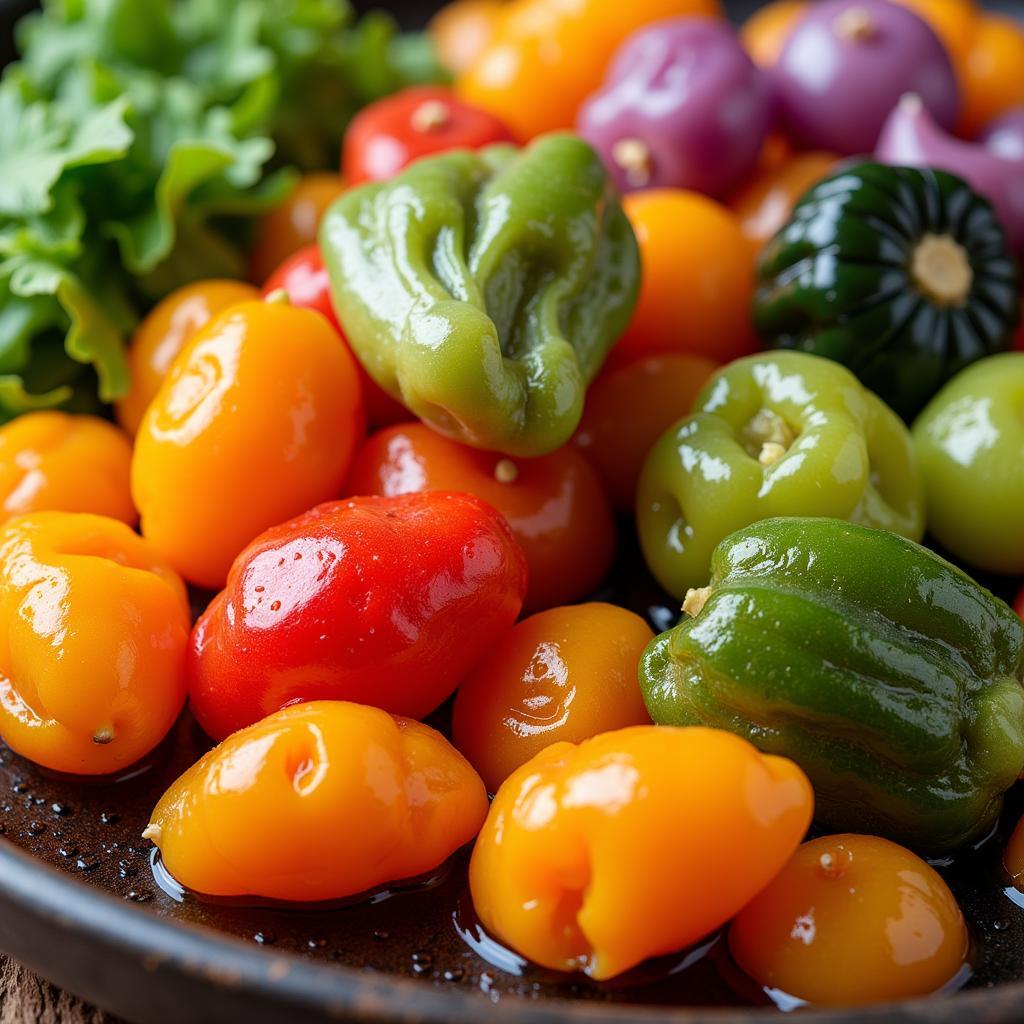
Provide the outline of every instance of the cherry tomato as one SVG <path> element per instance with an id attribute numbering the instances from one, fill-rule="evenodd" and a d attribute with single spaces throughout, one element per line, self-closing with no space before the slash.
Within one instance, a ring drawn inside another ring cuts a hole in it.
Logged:
<path id="1" fill-rule="evenodd" d="M 529 584 L 525 605 L 529 612 L 583 598 L 602 581 L 611 563 L 615 545 L 615 530 L 609 503 L 596 473 L 582 455 L 570 445 L 540 458 L 515 460 L 496 454 L 473 449 L 441 436 L 419 422 L 390 427 L 373 435 L 357 456 L 347 487 L 350 494 L 398 495 L 429 490 L 460 490 L 484 499 L 504 515 L 524 552 L 529 568 Z"/>
<path id="2" fill-rule="evenodd" d="M 963 101 L 959 130 L 965 137 L 973 137 L 993 119 L 1024 103 L 1024 26 L 1010 18 L 994 14 L 986 14 L 978 18 L 970 47 L 960 70 Z"/>
<path id="3" fill-rule="evenodd" d="M 754 288 L 754 275 L 749 246 L 732 211 L 706 196 L 681 190 L 652 190 L 629 194 L 622 201 L 640 246 L 643 274 L 639 301 L 630 325 L 612 353 L 612 363 L 622 363 L 656 353 L 686 353 L 703 356 L 723 363 L 753 352 L 757 346 L 749 322 L 749 310 Z"/>
<path id="4" fill-rule="evenodd" d="M 144 835 L 159 847 L 164 865 L 178 881 L 193 891 L 216 896 L 250 896 L 295 901 L 337 900 L 432 871 L 477 833 L 487 812 L 486 792 L 474 770 L 440 733 L 413 720 L 394 717 L 378 709 L 340 701 L 324 701 L 289 707 L 229 737 L 180 777 L 157 804 Z M 350 824 L 343 839 L 337 832 L 342 821 Z"/>
<path id="5" fill-rule="evenodd" d="M 417 86 L 406 89 L 368 105 L 352 121 L 345 135 L 342 172 L 351 184 L 389 179 L 409 164 L 422 157 L 454 149 L 478 149 L 494 143 L 513 141 L 508 131 L 496 117 L 461 100 L 449 89 L 436 86 Z"/>
<path id="6" fill-rule="evenodd" d="M 472 64 L 494 36 L 505 4 L 504 0 L 453 0 L 441 8 L 428 24 L 428 31 L 434 43 L 441 65 L 455 73 L 460 73 Z"/>
<path id="7" fill-rule="evenodd" d="M 287 294 L 290 304 L 296 307 L 314 310 L 325 317 L 348 348 L 347 342 L 336 315 L 331 298 L 329 275 L 324 265 L 319 244 L 311 244 L 290 257 L 268 278 L 261 295 L 266 298 L 282 290 Z M 408 419 L 410 414 L 407 409 L 381 389 L 352 354 L 358 368 L 368 421 L 372 429 Z"/>
<path id="8" fill-rule="evenodd" d="M 795 155 L 780 166 L 758 173 L 732 198 L 730 205 L 739 221 L 740 229 L 756 254 L 788 220 L 796 203 L 810 188 L 833 170 L 839 158 L 833 154 L 818 152 L 806 152 Z"/>
<path id="9" fill-rule="evenodd" d="M 39 411 L 23 415 L 0 427 L 0 522 L 9 517 L 45 510 L 92 513 L 117 519 L 131 526 L 139 519 L 130 495 L 130 470 L 132 451 L 130 439 L 115 426 L 97 417 L 50 411 Z"/>
<path id="10" fill-rule="evenodd" d="M 340 175 L 328 173 L 310 173 L 300 179 L 290 196 L 278 206 L 264 215 L 258 227 L 255 242 L 250 252 L 249 275 L 253 282 L 263 282 L 286 259 L 302 248 L 317 241 L 320 221 L 328 208 L 346 188 L 346 183 Z"/>
<path id="11" fill-rule="evenodd" d="M 622 608 L 597 602 L 549 609 L 519 622 L 465 681 L 456 693 L 452 725 L 453 741 L 481 775 L 489 790 L 493 793 L 510 774 L 550 744 L 562 740 L 576 743 L 607 731 L 650 722 L 636 678 L 640 655 L 655 635 L 642 618 Z"/>
<path id="12" fill-rule="evenodd" d="M 115 405 L 117 420 L 127 432 L 134 435 L 148 406 L 158 391 L 173 361 L 196 332 L 223 309 L 241 302 L 255 299 L 259 293 L 254 287 L 243 282 L 214 279 L 187 285 L 168 295 L 147 315 L 134 334 L 128 352 L 128 359 L 131 376 L 131 391 Z"/>
<path id="13" fill-rule="evenodd" d="M 911 851 L 879 837 L 847 834 L 820 838 L 804 844 L 771 883 L 734 920 L 729 935 L 729 946 L 739 965 L 760 984 L 819 1005 L 858 1005 L 924 995 L 940 989 L 961 970 L 968 952 L 968 933 L 956 900 L 938 873 Z"/>
<path id="14" fill-rule="evenodd" d="M 689 414 L 692 403 L 709 376 L 718 368 L 717 364 L 700 356 L 668 354 L 651 356 L 605 370 L 589 389 L 583 415 L 574 441 L 598 472 L 615 507 L 620 513 L 633 514 L 637 482 L 646 456 L 654 442 L 677 420 Z"/>
<path id="15" fill-rule="evenodd" d="M 366 430 L 355 360 L 321 316 L 283 304 L 251 302 L 229 307 L 199 331 L 178 358 L 140 425 L 132 465 L 132 492 L 140 512 L 142 535 L 189 581 L 212 589 L 223 585 L 233 558 L 261 531 L 339 493 L 354 453 Z"/>
<path id="16" fill-rule="evenodd" d="M 755 10 L 746 20 L 740 31 L 740 38 L 751 59 L 762 68 L 768 69 L 775 65 L 793 27 L 809 6 L 808 0 L 775 0 Z"/>

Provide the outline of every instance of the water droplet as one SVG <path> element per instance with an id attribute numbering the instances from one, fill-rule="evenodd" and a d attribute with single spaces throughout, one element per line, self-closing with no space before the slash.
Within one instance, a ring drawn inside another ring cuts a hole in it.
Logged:
<path id="1" fill-rule="evenodd" d="M 63 845 L 58 848 L 58 854 L 63 858 L 70 859 L 78 856 L 79 848 L 71 843 L 66 845 Z"/>
<path id="2" fill-rule="evenodd" d="M 51 803 L 51 810 L 53 814 L 59 817 L 66 817 L 73 814 L 73 808 L 69 805 L 58 802 Z"/>
<path id="3" fill-rule="evenodd" d="M 373 939 L 380 941 L 387 941 L 390 937 L 390 933 L 385 929 L 375 929 L 373 933 Z"/>
<path id="4" fill-rule="evenodd" d="M 414 973 L 420 975 L 426 973 L 431 967 L 433 963 L 433 958 L 431 954 L 424 952 L 414 952 L 411 957 Z"/>
<path id="5" fill-rule="evenodd" d="M 27 783 L 19 779 L 20 780 L 15 780 L 11 787 L 13 792 L 20 795 L 28 792 L 28 787 Z"/>
<path id="6" fill-rule="evenodd" d="M 28 835 L 34 837 L 38 836 L 45 831 L 45 826 L 40 822 L 36 820 L 33 820 L 29 822 L 27 829 Z"/>
<path id="7" fill-rule="evenodd" d="M 997 931 L 1002 931 L 1007 930 L 1010 926 L 1010 922 L 1005 919 L 1000 919 L 993 922 L 993 929 Z"/>
<path id="8" fill-rule="evenodd" d="M 442 976 L 445 981 L 450 982 L 461 982 L 465 977 L 465 969 L 461 967 L 456 967 L 444 971 Z"/>
<path id="9" fill-rule="evenodd" d="M 327 944 L 326 939 L 320 938 L 310 938 L 307 942 L 307 948 L 311 950 L 321 950 L 326 948 Z"/>
<path id="10" fill-rule="evenodd" d="M 261 930 L 253 936 L 255 942 L 261 945 L 274 945 L 277 941 L 276 936 L 272 931 L 266 930 Z"/>
<path id="11" fill-rule="evenodd" d="M 115 825 L 119 820 L 119 815 L 115 812 L 105 811 L 100 814 L 99 819 L 102 824 L 107 825 Z"/>
<path id="12" fill-rule="evenodd" d="M 76 860 L 75 865 L 78 870 L 85 872 L 90 872 L 98 868 L 100 864 L 99 858 L 91 854 L 82 854 Z"/>
<path id="13" fill-rule="evenodd" d="M 141 903 L 148 902 L 151 898 L 149 894 L 143 893 L 135 890 L 131 890 L 126 894 L 125 899 L 132 902 Z"/>

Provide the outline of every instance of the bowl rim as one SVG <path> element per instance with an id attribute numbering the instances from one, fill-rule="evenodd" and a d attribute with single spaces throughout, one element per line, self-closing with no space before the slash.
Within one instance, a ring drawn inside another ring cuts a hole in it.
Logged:
<path id="1" fill-rule="evenodd" d="M 5 838 L 0 838 L 0 946 L 7 947 L 15 958 L 32 948 L 19 942 L 18 922 L 33 921 L 54 935 L 53 955 L 29 964 L 68 990 L 59 964 L 62 934 L 87 943 L 101 954 L 121 957 L 148 973 L 162 972 L 172 981 L 186 979 L 202 988 L 227 989 L 245 999 L 263 999 L 289 1013 L 305 1013 L 371 1024 L 478 1024 L 485 1011 L 488 1022 L 524 1024 L 651 1024 L 673 1020 L 682 1024 L 749 1024 L 777 1011 L 770 1007 L 718 1008 L 610 1003 L 556 998 L 534 1001 L 512 998 L 491 1001 L 478 990 L 447 988 L 387 973 L 363 972 L 341 964 L 316 964 L 292 953 L 272 952 L 207 928 L 164 918 L 144 907 L 125 903 L 106 891 L 77 880 L 41 862 Z M 800 1019 L 808 1024 L 872 1024 L 876 1022 L 923 1024 L 944 1017 L 964 1023 L 1018 1021 L 1024 998 L 1024 981 L 994 987 L 874 1006 L 800 1011 Z M 118 1013 L 118 999 L 109 999 L 110 1009 Z M 93 992 L 81 995 L 96 1002 Z"/>

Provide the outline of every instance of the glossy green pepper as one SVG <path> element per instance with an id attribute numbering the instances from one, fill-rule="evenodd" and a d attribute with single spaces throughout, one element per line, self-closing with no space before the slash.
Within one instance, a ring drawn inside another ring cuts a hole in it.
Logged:
<path id="1" fill-rule="evenodd" d="M 797 204 L 790 220 L 763 249 L 752 318 L 759 334 L 772 346 L 813 352 L 842 362 L 904 418 L 911 419 L 948 379 L 971 361 L 1010 348 L 1020 306 L 1016 266 L 993 208 L 962 180 L 943 171 L 865 164 L 845 168 L 816 185 Z"/>
<path id="2" fill-rule="evenodd" d="M 640 679 L 648 709 L 657 724 L 717 726 L 744 736 L 764 751 L 789 757 L 802 767 L 814 784 L 818 820 L 829 829 L 879 834 L 934 851 L 950 850 L 984 834 L 997 818 L 1004 794 L 1024 768 L 1024 625 L 1007 606 L 939 556 L 897 535 L 832 519 L 782 518 L 757 523 L 726 538 L 715 551 L 709 587 L 688 594 L 689 617 L 651 642 L 641 661 Z"/>
<path id="3" fill-rule="evenodd" d="M 1011 352 L 981 360 L 961 372 L 940 391 L 915 421 L 912 432 L 925 486 L 929 529 L 939 542 L 961 561 L 992 572 L 1017 575 L 1024 573 L 1024 352 Z"/>
<path id="4" fill-rule="evenodd" d="M 586 388 L 626 325 L 635 304 L 639 281 L 639 258 L 635 238 L 599 157 L 585 142 L 570 134 L 544 136 L 522 151 L 502 144 L 476 152 L 456 151 L 419 161 L 388 182 L 364 185 L 343 195 L 325 217 L 320 236 L 337 312 L 353 350 L 378 384 L 438 431 L 473 446 L 517 456 L 543 455 L 568 442 L 580 420 Z"/>
<path id="5" fill-rule="evenodd" d="M 637 526 L 646 563 L 663 587 L 676 598 L 706 580 L 713 549 L 724 536 L 753 522 L 779 515 L 835 516 L 920 539 L 924 529 L 923 491 L 908 431 L 895 414 L 838 363 L 803 353 L 781 352 L 751 356 L 728 365 L 711 378 L 695 402 L 693 414 L 672 427 L 651 448 L 642 471 L 637 494 Z"/>

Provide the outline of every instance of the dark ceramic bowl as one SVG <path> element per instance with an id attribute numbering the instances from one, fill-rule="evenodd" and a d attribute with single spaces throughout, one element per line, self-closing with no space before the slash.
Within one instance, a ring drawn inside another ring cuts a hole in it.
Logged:
<path id="1" fill-rule="evenodd" d="M 84 783 L 47 774 L 0 747 L 0 948 L 57 985 L 138 1024 L 169 1024 L 244 1019 L 252 1024 L 282 1024 L 293 1021 L 429 1022 L 433 1024 L 579 1024 L 677 1022 L 688 1024 L 751 1024 L 777 1011 L 772 1003 L 731 965 L 720 939 L 603 985 L 535 970 L 493 945 L 480 933 L 466 895 L 465 855 L 458 856 L 436 877 L 370 905 L 305 911 L 198 901 L 179 892 L 162 874 L 139 834 L 163 789 L 204 749 L 204 739 L 186 716 L 143 770 L 124 780 Z M 1004 887 L 999 861 L 1006 825 L 1001 836 L 960 860 L 946 874 L 975 929 L 977 972 L 957 994 L 864 1010 L 801 1013 L 801 1020 L 831 1024 L 860 1022 L 1006 1024 L 1024 1019 L 1024 910 Z M 648 616 L 661 629 L 672 614 L 646 579 L 621 573 L 607 595 Z M 26 0 L 0 0 L 0 65 L 9 55 L 9 30 L 16 14 L 33 6 Z M 425 21 L 428 4 L 391 4 L 408 25 Z M 1003 821 L 1015 822 L 1023 809 L 1018 796 Z M 730 8 L 739 17 L 754 3 L 738 2 Z M 352 824 L 339 821 L 339 842 Z"/>

